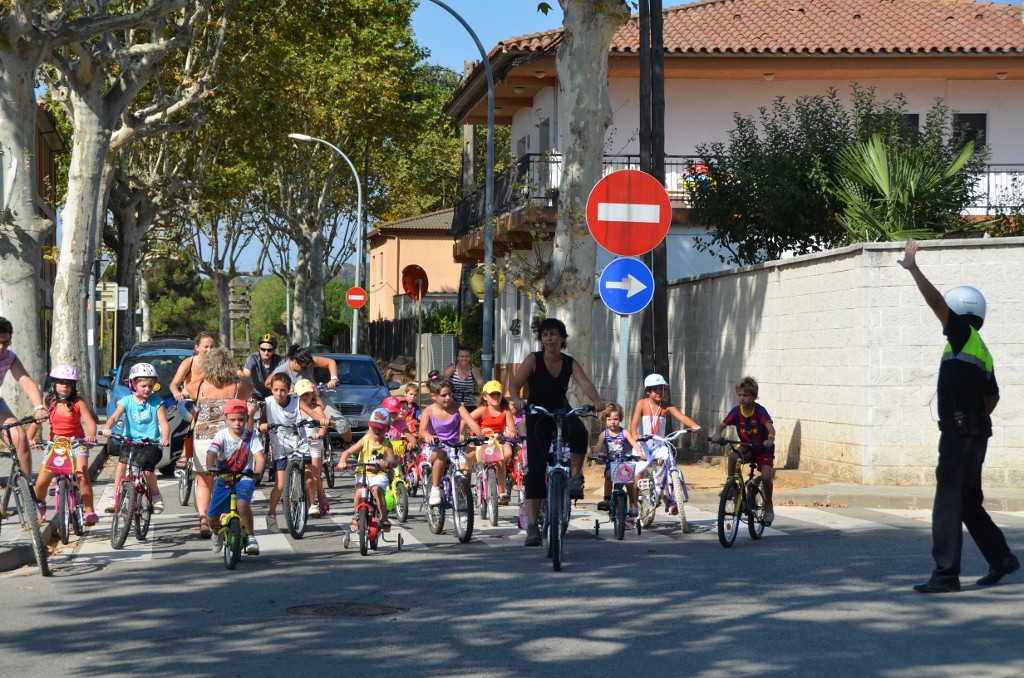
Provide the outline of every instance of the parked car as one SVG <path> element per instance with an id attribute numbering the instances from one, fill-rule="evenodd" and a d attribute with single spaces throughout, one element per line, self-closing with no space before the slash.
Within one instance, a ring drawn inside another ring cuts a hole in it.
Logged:
<path id="1" fill-rule="evenodd" d="M 381 404 L 391 391 L 400 387 L 399 383 L 395 381 L 385 382 L 382 373 L 373 359 L 367 355 L 350 354 L 324 353 L 314 352 L 335 361 L 337 365 L 338 386 L 330 389 L 324 387 L 321 391 L 322 397 L 348 419 L 352 427 L 353 441 L 361 438 L 367 430 L 370 413 Z M 315 368 L 314 375 L 318 383 L 326 383 L 331 375 L 326 368 Z M 340 440 L 332 441 L 341 444 Z"/>
<path id="2" fill-rule="evenodd" d="M 144 362 L 152 364 L 158 373 L 157 393 L 164 401 L 171 433 L 171 445 L 163 450 L 163 455 L 156 467 L 164 473 L 172 473 L 175 463 L 182 452 L 189 416 L 178 404 L 171 393 L 169 385 L 182 360 L 194 354 L 194 340 L 180 335 L 155 336 L 151 341 L 136 343 L 122 358 L 118 366 L 96 382 L 100 387 L 108 390 L 106 413 L 108 418 L 113 414 L 118 400 L 131 393 L 127 381 L 130 369 L 137 363 Z M 119 445 L 108 440 L 107 453 L 113 455 L 119 454 Z M 116 434 L 124 431 L 121 422 L 113 429 Z"/>

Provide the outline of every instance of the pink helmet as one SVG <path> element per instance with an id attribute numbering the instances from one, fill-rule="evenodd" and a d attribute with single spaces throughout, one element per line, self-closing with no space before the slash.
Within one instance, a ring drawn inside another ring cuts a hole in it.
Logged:
<path id="1" fill-rule="evenodd" d="M 61 364 L 53 367 L 49 375 L 50 378 L 56 380 L 62 380 L 79 381 L 80 377 L 78 372 L 75 367 L 67 364 Z"/>
<path id="2" fill-rule="evenodd" d="M 401 403 L 397 397 L 389 396 L 382 401 L 382 407 L 391 414 L 398 413 L 401 408 Z"/>

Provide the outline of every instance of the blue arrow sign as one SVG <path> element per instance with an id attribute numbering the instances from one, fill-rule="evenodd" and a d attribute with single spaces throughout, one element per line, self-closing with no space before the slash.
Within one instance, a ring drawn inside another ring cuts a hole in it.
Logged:
<path id="1" fill-rule="evenodd" d="M 610 310 L 621 315 L 630 315 L 642 310 L 652 301 L 654 290 L 654 282 L 653 275 L 646 265 L 638 259 L 625 257 L 613 260 L 603 271 L 599 281 L 599 295 Z"/>

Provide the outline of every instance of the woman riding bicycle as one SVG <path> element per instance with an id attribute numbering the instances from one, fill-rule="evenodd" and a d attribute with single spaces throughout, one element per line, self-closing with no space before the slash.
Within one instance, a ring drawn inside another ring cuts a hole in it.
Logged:
<path id="1" fill-rule="evenodd" d="M 568 335 L 564 323 L 554 318 L 547 318 L 538 325 L 536 337 L 543 349 L 528 355 L 512 379 L 510 391 L 517 410 L 522 408 L 520 393 L 524 386 L 529 386 L 528 405 L 537 405 L 551 411 L 568 407 L 567 392 L 570 380 L 574 381 L 592 401 L 598 410 L 604 410 L 605 404 L 582 366 L 570 356 L 563 353 Z M 527 412 L 526 422 L 527 450 L 527 471 L 524 481 L 524 491 L 528 518 L 526 546 L 541 546 L 542 538 L 538 523 L 541 503 L 546 494 L 545 481 L 547 454 L 554 436 L 554 422 L 548 417 Z M 574 415 L 565 420 L 564 437 L 570 448 L 570 499 L 583 498 L 582 466 L 588 445 L 588 433 L 581 420 Z"/>

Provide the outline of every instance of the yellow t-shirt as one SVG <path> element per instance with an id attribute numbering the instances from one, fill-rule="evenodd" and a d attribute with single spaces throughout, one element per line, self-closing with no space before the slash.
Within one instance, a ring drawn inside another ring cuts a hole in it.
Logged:
<path id="1" fill-rule="evenodd" d="M 380 444 L 375 444 L 369 433 L 363 436 L 363 444 L 358 456 L 358 462 L 371 464 L 380 462 L 387 458 L 392 452 L 391 440 L 383 439 Z M 366 469 L 367 475 L 387 475 L 386 471 L 377 466 L 371 466 Z"/>

